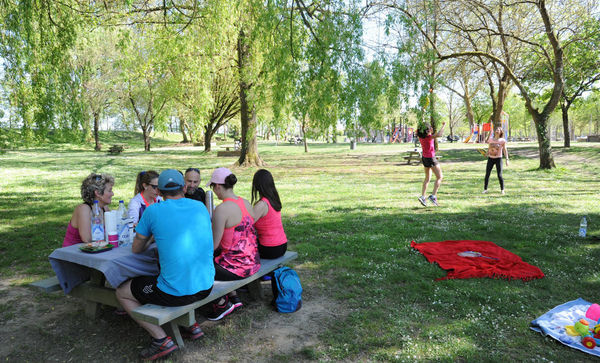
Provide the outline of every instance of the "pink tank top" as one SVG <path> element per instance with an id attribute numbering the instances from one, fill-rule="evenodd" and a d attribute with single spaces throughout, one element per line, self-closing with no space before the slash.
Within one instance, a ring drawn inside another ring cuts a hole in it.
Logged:
<path id="1" fill-rule="evenodd" d="M 430 135 L 424 138 L 419 138 L 422 148 L 422 156 L 428 158 L 430 158 L 435 157 L 435 153 L 434 138 Z"/>
<path id="2" fill-rule="evenodd" d="M 63 241 L 62 247 L 65 247 L 73 245 L 78 243 L 82 243 L 81 237 L 80 237 L 78 229 L 72 226 L 70 221 L 69 222 L 64 240 Z"/>
<path id="3" fill-rule="evenodd" d="M 221 253 L 215 257 L 215 262 L 227 270 L 238 276 L 245 278 L 254 274 L 260 269 L 260 260 L 256 236 L 256 231 L 253 225 L 254 221 L 251 215 L 247 212 L 243 198 L 232 199 L 227 197 L 223 202 L 229 201 L 237 204 L 243 214 L 240 223 L 235 226 L 229 228 L 225 228 L 221 241 L 220 240 Z"/>
<path id="4" fill-rule="evenodd" d="M 256 221 L 254 225 L 257 231 L 258 241 L 259 244 L 267 247 L 272 247 L 279 246 L 287 242 L 287 238 L 282 225 L 281 212 L 274 210 L 267 198 L 261 198 L 261 201 L 265 202 L 268 206 L 268 210 L 267 214 Z"/>

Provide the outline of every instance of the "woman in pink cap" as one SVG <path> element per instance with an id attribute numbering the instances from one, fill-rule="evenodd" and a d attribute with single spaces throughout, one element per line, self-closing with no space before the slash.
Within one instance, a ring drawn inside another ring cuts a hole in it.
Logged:
<path id="1" fill-rule="evenodd" d="M 208 184 L 218 199 L 224 201 L 214 211 L 212 222 L 213 239 L 215 251 L 215 280 L 226 281 L 239 280 L 251 276 L 260 269 L 260 260 L 259 255 L 252 207 L 249 201 L 235 195 L 233 188 L 237 181 L 236 177 L 228 168 L 216 168 Z M 235 309 L 241 307 L 242 303 L 234 291 L 228 296 L 221 297 L 218 302 L 213 304 L 213 312 L 206 317 L 210 320 L 219 320 L 230 313 Z"/>

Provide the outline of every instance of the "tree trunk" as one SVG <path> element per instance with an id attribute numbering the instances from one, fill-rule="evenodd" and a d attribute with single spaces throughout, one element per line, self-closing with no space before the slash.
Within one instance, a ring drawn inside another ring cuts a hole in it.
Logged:
<path id="1" fill-rule="evenodd" d="M 210 152 L 211 150 L 211 142 L 213 134 L 213 129 L 208 124 L 204 129 L 204 149 L 206 152 Z"/>
<path id="2" fill-rule="evenodd" d="M 150 151 L 150 138 L 151 128 L 149 131 L 149 128 L 145 127 L 142 128 L 144 143 L 144 147 L 145 151 Z"/>
<path id="3" fill-rule="evenodd" d="M 569 149 L 570 145 L 570 138 L 569 125 L 568 110 L 570 105 L 568 102 L 564 101 L 562 102 L 561 103 L 561 108 L 563 125 L 564 139 L 564 147 Z"/>
<path id="4" fill-rule="evenodd" d="M 189 140 L 187 134 L 186 135 L 185 128 L 186 124 L 184 120 L 180 114 L 179 119 L 179 125 L 180 131 L 182 135 L 182 143 L 189 143 Z"/>
<path id="5" fill-rule="evenodd" d="M 258 154 L 256 136 L 256 116 L 254 106 L 252 112 L 252 117 L 250 117 L 250 111 L 248 106 L 247 93 L 251 87 L 246 79 L 246 74 L 249 63 L 249 50 L 246 41 L 246 36 L 242 28 L 238 35 L 237 51 L 238 59 L 239 89 L 240 99 L 241 140 L 241 150 L 240 157 L 237 164 L 241 166 L 262 166 L 263 163 Z"/>
<path id="6" fill-rule="evenodd" d="M 539 149 L 540 165 L 540 169 L 551 169 L 555 167 L 555 164 L 553 158 L 551 146 L 550 135 L 547 122 L 549 117 L 543 114 L 539 114 L 536 116 L 534 116 L 534 122 L 536 127 L 536 131 L 538 139 Z"/>
<path id="7" fill-rule="evenodd" d="M 304 150 L 306 154 L 308 152 L 306 136 L 305 130 L 306 122 L 306 116 L 304 115 L 302 120 L 301 127 L 302 134 L 303 138 Z"/>
<path id="8" fill-rule="evenodd" d="M 99 151 L 101 150 L 101 146 L 99 140 L 99 112 L 94 111 L 93 113 L 94 123 L 94 133 L 95 147 L 95 151 Z"/>

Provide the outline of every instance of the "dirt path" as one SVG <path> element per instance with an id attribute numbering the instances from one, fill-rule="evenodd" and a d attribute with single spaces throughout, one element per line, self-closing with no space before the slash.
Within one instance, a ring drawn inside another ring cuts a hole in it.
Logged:
<path id="1" fill-rule="evenodd" d="M 128 317 L 117 316 L 112 308 L 104 307 L 98 319 L 91 321 L 84 318 L 80 300 L 57 293 L 45 294 L 26 286 L 14 286 L 15 280 L 0 280 L 0 361 L 58 361 L 62 362 L 95 361 L 136 361 L 138 352 L 149 342 L 149 336 Z M 301 361 L 314 359 L 312 353 L 319 343 L 319 336 L 338 318 L 346 313 L 338 307 L 332 309 L 333 303 L 322 294 L 304 285 L 303 308 L 294 314 L 281 314 L 272 310 L 268 304 L 271 296 L 269 282 L 264 282 L 265 301 L 251 301 L 245 294 L 241 295 L 245 304 L 243 309 L 220 322 L 215 323 L 207 321 L 200 323 L 206 335 L 198 341 L 187 344 L 185 348 L 172 356 L 174 361 L 187 362 L 212 361 L 270 362 L 284 360 Z M 202 316 L 197 311 L 199 322 Z"/>

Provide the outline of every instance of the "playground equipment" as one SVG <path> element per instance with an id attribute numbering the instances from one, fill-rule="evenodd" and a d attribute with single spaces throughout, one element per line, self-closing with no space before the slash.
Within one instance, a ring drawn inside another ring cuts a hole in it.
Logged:
<path id="1" fill-rule="evenodd" d="M 474 125 L 471 130 L 471 134 L 464 141 L 464 143 L 475 142 L 479 142 L 478 137 L 485 132 L 491 132 L 493 137 L 494 130 L 492 123 L 488 122 L 489 123 L 484 123 L 480 125 Z M 506 138 L 508 134 L 509 122 L 509 114 L 503 111 L 501 113 L 501 126 L 504 132 Z"/>

